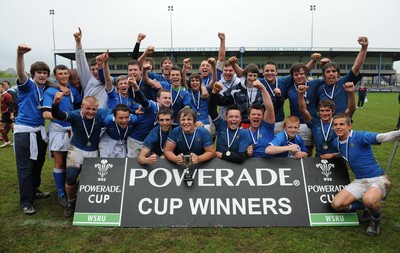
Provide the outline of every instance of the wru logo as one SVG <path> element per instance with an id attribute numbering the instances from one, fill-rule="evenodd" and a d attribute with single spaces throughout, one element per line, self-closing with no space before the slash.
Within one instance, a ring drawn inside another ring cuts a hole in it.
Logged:
<path id="1" fill-rule="evenodd" d="M 108 174 L 108 169 L 113 168 L 113 164 L 108 164 L 108 161 L 105 159 L 103 159 L 99 164 L 95 164 L 94 167 L 98 169 L 98 174 L 102 177 L 97 179 L 99 180 L 97 181 L 106 181 L 105 175 Z"/>
<path id="2" fill-rule="evenodd" d="M 324 181 L 332 181 L 332 178 L 329 177 L 332 172 L 331 173 L 331 169 L 335 167 L 335 165 L 330 163 L 328 163 L 328 161 L 324 159 L 322 159 L 321 162 L 322 163 L 316 164 L 316 167 L 321 169 L 321 173 L 324 175 L 325 175 Z"/>

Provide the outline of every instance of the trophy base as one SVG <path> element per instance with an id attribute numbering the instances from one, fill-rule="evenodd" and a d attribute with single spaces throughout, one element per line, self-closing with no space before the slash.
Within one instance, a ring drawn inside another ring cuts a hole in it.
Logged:
<path id="1" fill-rule="evenodd" d="M 187 171 L 184 176 L 184 180 L 188 187 L 189 185 L 189 187 L 192 186 L 194 180 L 193 179 L 192 174 L 188 171 Z"/>

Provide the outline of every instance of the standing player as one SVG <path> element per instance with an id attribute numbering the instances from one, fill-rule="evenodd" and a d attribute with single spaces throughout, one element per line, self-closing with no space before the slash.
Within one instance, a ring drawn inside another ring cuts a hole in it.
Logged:
<path id="1" fill-rule="evenodd" d="M 58 196 L 58 201 L 61 206 L 66 207 L 68 204 L 64 189 L 65 185 L 65 181 L 66 159 L 68 148 L 70 141 L 71 130 L 70 123 L 54 119 L 51 114 L 51 109 L 54 99 L 56 93 L 61 91 L 60 88 L 49 87 L 45 92 L 42 111 L 44 118 L 51 120 L 48 127 L 49 135 L 49 151 L 54 159 L 53 176 L 57 188 Z M 63 87 L 70 89 L 70 94 L 64 95 L 60 103 L 60 109 L 66 112 L 74 111 L 75 104 L 80 104 L 82 101 L 82 97 L 77 89 L 68 83 L 70 75 L 69 69 L 64 65 L 57 65 L 53 71 L 58 84 Z"/>
<path id="2" fill-rule="evenodd" d="M 108 98 L 105 89 L 105 84 L 100 81 L 99 73 L 99 69 L 103 68 L 102 62 L 96 62 L 96 58 L 90 61 L 90 65 L 88 64 L 85 53 L 82 46 L 82 32 L 80 28 L 78 28 L 78 31 L 73 34 L 76 44 L 76 49 L 75 56 L 77 67 L 78 72 L 81 85 L 84 96 L 93 96 L 97 99 L 99 104 L 99 108 L 106 108 Z"/>
<path id="3" fill-rule="evenodd" d="M 51 70 L 46 63 L 39 61 L 31 65 L 30 73 L 33 79 L 29 79 L 25 71 L 25 66 L 24 55 L 32 49 L 28 45 L 22 44 L 17 47 L 17 54 L 16 67 L 18 76 L 17 81 L 19 96 L 19 114 L 15 121 L 14 132 L 14 147 L 16 158 L 16 163 L 20 193 L 20 204 L 25 214 L 33 214 L 36 212 L 33 206 L 34 198 L 42 198 L 49 197 L 49 192 L 40 192 L 39 187 L 41 183 L 41 173 L 45 158 L 47 143 L 47 138 L 44 119 L 40 110 L 42 106 L 44 93 L 44 87 Z"/>
<path id="4" fill-rule="evenodd" d="M 1 108 L 1 114 L 0 129 L 4 142 L 0 147 L 1 148 L 5 147 L 9 145 L 14 145 L 9 140 L 7 130 L 4 128 L 8 125 L 9 125 L 13 124 L 14 120 L 14 102 L 12 96 L 7 92 L 6 91 L 3 83 L 0 84 Z"/>
<path id="5" fill-rule="evenodd" d="M 362 46 L 350 71 L 343 77 L 339 78 L 340 70 L 337 64 L 333 62 L 328 62 L 323 65 L 322 70 L 323 75 L 325 82 L 318 89 L 317 96 L 320 101 L 330 98 L 329 99 L 333 100 L 336 106 L 336 113 L 345 112 L 348 106 L 347 104 L 348 100 L 347 93 L 343 88 L 343 84 L 347 82 L 352 82 L 355 84 L 361 80 L 360 70 L 365 60 L 367 54 L 367 50 L 369 42 L 367 37 L 362 37 L 362 36 L 358 38 L 358 43 Z"/>
<path id="6" fill-rule="evenodd" d="M 98 147 L 103 120 L 110 113 L 110 109 L 102 108 L 98 109 L 99 105 L 97 99 L 91 96 L 87 96 L 83 99 L 80 110 L 75 110 L 68 113 L 60 110 L 59 104 L 63 97 L 63 93 L 59 92 L 54 95 L 54 101 L 52 107 L 52 114 L 53 118 L 63 121 L 70 122 L 73 135 L 68 150 L 66 168 L 66 181 L 65 188 L 68 200 L 68 205 L 63 213 L 66 217 L 70 217 L 74 214 L 76 199 L 77 183 L 82 166 L 84 157 L 98 157 Z"/>

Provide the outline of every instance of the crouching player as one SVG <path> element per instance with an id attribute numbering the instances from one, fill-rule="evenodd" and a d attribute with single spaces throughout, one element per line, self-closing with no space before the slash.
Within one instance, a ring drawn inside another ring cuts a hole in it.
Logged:
<path id="1" fill-rule="evenodd" d="M 367 235 L 378 235 L 380 232 L 381 212 L 382 208 L 381 203 L 382 200 L 390 190 L 391 184 L 388 178 L 384 173 L 384 171 L 375 159 L 372 150 L 371 145 L 377 145 L 384 142 L 400 140 L 400 130 L 386 133 L 378 133 L 359 131 L 353 131 L 350 117 L 343 113 L 338 113 L 333 120 L 333 127 L 335 132 L 338 137 L 334 141 L 334 145 L 336 145 L 341 155 L 348 163 L 355 176 L 355 180 L 348 185 L 335 196 L 332 201 L 332 207 L 338 211 L 353 211 L 359 209 L 366 209 L 366 214 L 370 214 L 370 222 L 365 232 Z M 334 154 L 326 154 L 321 158 L 333 158 Z M 366 215 L 363 215 L 365 221 Z"/>

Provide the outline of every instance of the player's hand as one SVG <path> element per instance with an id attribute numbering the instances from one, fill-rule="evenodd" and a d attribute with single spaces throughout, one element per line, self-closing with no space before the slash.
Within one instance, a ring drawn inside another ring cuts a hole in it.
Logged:
<path id="1" fill-rule="evenodd" d="M 19 55 L 23 55 L 28 52 L 31 51 L 31 47 L 30 47 L 26 44 L 20 44 L 19 46 L 18 44 L 17 50 L 17 54 Z"/>
<path id="2" fill-rule="evenodd" d="M 57 105 L 62 99 L 64 95 L 63 92 L 57 92 L 54 97 L 53 104 Z"/>
<path id="3" fill-rule="evenodd" d="M 369 43 L 368 38 L 364 36 L 362 36 L 358 37 L 358 40 L 357 40 L 359 44 L 363 47 L 368 47 Z"/>

